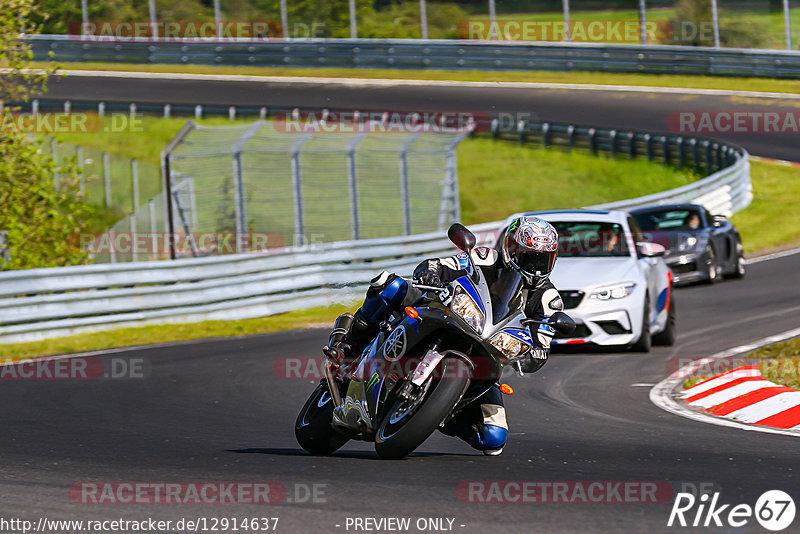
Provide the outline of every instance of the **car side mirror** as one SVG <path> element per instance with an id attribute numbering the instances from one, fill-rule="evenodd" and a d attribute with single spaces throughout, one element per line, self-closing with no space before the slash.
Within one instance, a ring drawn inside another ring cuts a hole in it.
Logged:
<path id="1" fill-rule="evenodd" d="M 461 250 L 467 252 L 471 251 L 475 246 L 477 241 L 475 235 L 468 229 L 460 223 L 455 223 L 448 229 L 448 237 L 455 246 Z"/>
<path id="2" fill-rule="evenodd" d="M 639 242 L 636 243 L 638 255 L 641 257 L 653 257 L 664 256 L 666 252 L 666 248 L 658 243 L 646 242 Z"/>
<path id="3" fill-rule="evenodd" d="M 570 316 L 563 312 L 555 312 L 549 319 L 549 323 L 559 334 L 566 335 L 572 334 L 576 328 L 576 324 Z"/>
<path id="4" fill-rule="evenodd" d="M 714 227 L 718 227 L 722 226 L 727 219 L 724 215 L 713 215 L 712 218 L 712 224 Z"/>

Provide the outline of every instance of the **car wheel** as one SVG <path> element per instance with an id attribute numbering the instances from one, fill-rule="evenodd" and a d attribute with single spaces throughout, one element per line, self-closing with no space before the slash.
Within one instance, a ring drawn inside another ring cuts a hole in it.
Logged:
<path id="1" fill-rule="evenodd" d="M 706 283 L 713 284 L 717 282 L 719 278 L 719 268 L 717 264 L 715 252 L 713 248 L 710 244 L 706 250 L 706 272 L 707 276 Z"/>
<path id="2" fill-rule="evenodd" d="M 734 271 L 727 277 L 731 278 L 735 278 L 739 279 L 744 278 L 746 272 L 746 268 L 745 259 L 743 251 L 743 247 L 741 243 L 737 241 L 736 248 L 736 257 L 735 262 L 736 262 Z"/>
<path id="3" fill-rule="evenodd" d="M 661 332 L 653 336 L 652 341 L 654 345 L 673 346 L 676 340 L 676 308 L 674 294 L 670 291 L 668 314 L 665 329 Z"/>
<path id="4" fill-rule="evenodd" d="M 639 339 L 631 346 L 631 350 L 634 352 L 646 353 L 650 351 L 651 345 L 651 340 L 649 318 L 649 296 L 645 298 L 644 305 L 641 333 Z"/>

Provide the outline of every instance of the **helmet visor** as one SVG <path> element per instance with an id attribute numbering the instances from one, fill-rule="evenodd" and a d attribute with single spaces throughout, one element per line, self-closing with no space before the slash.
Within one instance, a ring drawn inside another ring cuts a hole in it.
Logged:
<path id="1" fill-rule="evenodd" d="M 551 272 L 556 255 L 556 253 L 550 253 L 531 251 L 520 250 L 514 259 L 521 271 L 530 274 L 548 274 Z"/>

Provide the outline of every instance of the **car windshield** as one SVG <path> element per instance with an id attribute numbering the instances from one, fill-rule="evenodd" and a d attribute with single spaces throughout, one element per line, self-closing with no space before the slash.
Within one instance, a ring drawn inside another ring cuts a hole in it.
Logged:
<path id="1" fill-rule="evenodd" d="M 701 220 L 699 210 L 693 209 L 682 209 L 678 210 L 650 211 L 633 215 L 634 219 L 638 222 L 643 231 L 686 231 L 695 230 L 701 227 Z"/>
<path id="2" fill-rule="evenodd" d="M 560 221 L 551 223 L 557 230 L 559 237 L 559 257 L 612 257 L 629 256 L 630 252 L 622 225 L 618 223 L 583 221 Z"/>

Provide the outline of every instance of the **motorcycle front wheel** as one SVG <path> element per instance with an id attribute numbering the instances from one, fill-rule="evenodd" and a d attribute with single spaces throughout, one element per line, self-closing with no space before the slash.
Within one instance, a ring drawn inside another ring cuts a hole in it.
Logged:
<path id="1" fill-rule="evenodd" d="M 296 439 L 302 448 L 312 454 L 319 455 L 327 455 L 337 450 L 347 442 L 348 438 L 335 431 L 331 425 L 334 406 L 327 384 L 322 382 L 317 387 L 307 401 L 298 415 L 295 426 Z"/>
<path id="2" fill-rule="evenodd" d="M 411 453 L 431 435 L 459 401 L 469 383 L 469 367 L 462 359 L 455 357 L 446 357 L 440 362 L 435 374 L 441 378 L 430 378 L 419 396 L 411 399 L 398 398 L 389 409 L 376 434 L 375 443 L 376 452 L 383 459 L 400 459 Z"/>

